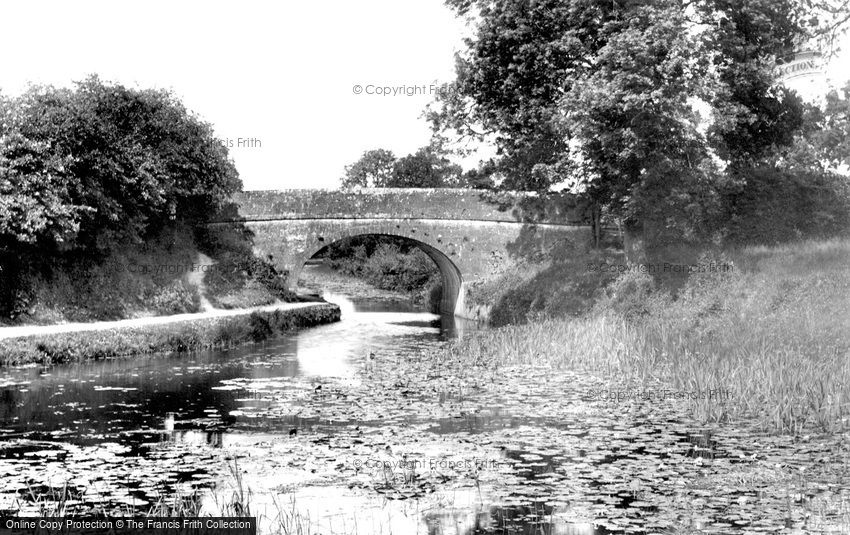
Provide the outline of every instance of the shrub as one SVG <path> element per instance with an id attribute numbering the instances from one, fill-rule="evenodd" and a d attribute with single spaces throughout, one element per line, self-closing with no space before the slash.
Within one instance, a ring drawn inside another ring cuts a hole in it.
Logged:
<path id="1" fill-rule="evenodd" d="M 764 244 L 769 245 L 810 238 L 826 238 L 838 235 L 845 235 L 850 227 L 850 183 L 847 178 L 833 173 L 809 171 L 792 171 L 764 166 L 740 171 L 744 178 L 744 186 L 726 195 L 727 210 L 723 217 L 722 225 L 726 230 L 728 240 L 732 243 L 744 245 Z"/>
<path id="2" fill-rule="evenodd" d="M 471 288 L 468 294 L 468 303 L 472 305 L 491 305 L 490 323 L 495 326 L 524 323 L 532 318 L 547 317 L 578 316 L 590 310 L 606 285 L 615 276 L 605 270 L 594 267 L 620 262 L 619 255 L 600 250 L 594 250 L 566 242 L 547 252 L 541 261 L 520 260 L 494 280 Z"/>
<path id="3" fill-rule="evenodd" d="M 280 273 L 270 262 L 255 257 L 251 244 L 251 233 L 242 225 L 237 223 L 229 225 L 217 225 L 196 230 L 195 235 L 199 250 L 217 261 L 216 269 L 207 271 L 204 277 L 208 299 L 214 307 L 227 309 L 266 305 L 279 301 L 292 302 L 297 300 L 296 296 L 287 286 L 288 273 Z"/>
<path id="4" fill-rule="evenodd" d="M 441 276 L 436 265 L 426 253 L 417 247 L 413 241 L 390 236 L 376 235 L 369 235 L 352 238 L 332 244 L 324 253 L 332 268 L 345 274 L 364 278 L 369 283 L 381 289 L 413 294 L 416 301 L 425 301 L 432 311 L 438 311 L 441 292 Z"/>

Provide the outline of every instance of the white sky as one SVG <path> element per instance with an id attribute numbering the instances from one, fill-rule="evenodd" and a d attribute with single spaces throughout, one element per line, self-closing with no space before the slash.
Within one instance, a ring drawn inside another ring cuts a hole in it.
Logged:
<path id="1" fill-rule="evenodd" d="M 402 156 L 429 142 L 430 132 L 420 113 L 432 98 L 429 87 L 434 81 L 447 82 L 453 79 L 454 52 L 460 49 L 464 26 L 440 0 L 210 1 L 183 0 L 131 2 L 89 0 L 23 1 L 0 0 L 1 35 L 0 91 L 16 95 L 30 82 L 65 86 L 92 73 L 129 86 L 172 88 L 189 108 L 214 125 L 217 136 L 237 142 L 239 137 L 260 139 L 261 147 L 233 147 L 230 151 L 247 189 L 267 189 L 336 187 L 345 165 L 354 161 L 367 149 L 387 148 Z M 829 78 L 839 82 L 850 78 L 850 39 L 845 39 L 844 50 L 829 69 Z M 424 86 L 426 94 L 389 96 L 367 95 L 370 86 Z M 356 96 L 352 88 L 358 83 L 365 93 Z"/>

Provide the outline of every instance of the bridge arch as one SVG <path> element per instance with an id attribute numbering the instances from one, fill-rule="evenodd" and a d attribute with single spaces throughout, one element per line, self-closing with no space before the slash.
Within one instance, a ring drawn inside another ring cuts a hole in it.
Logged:
<path id="1" fill-rule="evenodd" d="M 295 285 L 306 261 L 324 246 L 346 238 L 367 234 L 398 236 L 413 240 L 435 262 L 443 278 L 444 290 L 441 310 L 470 318 L 484 319 L 488 311 L 485 303 L 465 303 L 467 292 L 484 282 L 495 280 L 524 257 L 567 244 L 574 244 L 577 251 L 592 238 L 585 206 L 572 197 L 560 197 L 551 201 L 533 193 L 515 192 L 488 193 L 475 190 L 443 189 L 379 189 L 347 190 L 312 190 L 250 191 L 237 194 L 234 199 L 238 214 L 222 215 L 213 225 L 238 223 L 251 232 L 255 255 L 272 262 L 279 270 L 289 272 L 289 285 Z"/>
<path id="2" fill-rule="evenodd" d="M 297 283 L 306 262 L 324 249 L 334 244 L 353 238 L 369 236 L 385 236 L 400 239 L 412 244 L 424 252 L 434 263 L 440 273 L 442 285 L 440 312 L 456 313 L 463 304 L 463 276 L 459 267 L 441 250 L 423 241 L 400 234 L 384 232 L 359 231 L 347 233 L 336 233 L 332 236 L 317 236 L 314 244 L 304 250 L 302 254 L 293 262 L 290 274 L 293 284 Z"/>

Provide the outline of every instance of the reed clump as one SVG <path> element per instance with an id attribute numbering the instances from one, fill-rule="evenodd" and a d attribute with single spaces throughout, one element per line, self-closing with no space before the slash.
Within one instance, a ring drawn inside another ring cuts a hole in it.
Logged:
<path id="1" fill-rule="evenodd" d="M 839 433 L 850 426 L 850 239 L 836 239 L 824 241 L 810 241 L 773 247 L 760 246 L 727 251 L 700 262 L 729 265 L 732 269 L 692 273 L 675 295 L 657 287 L 650 275 L 635 272 L 625 274 L 613 283 L 591 312 L 580 318 L 543 319 L 529 324 L 508 326 L 465 339 L 450 350 L 460 358 L 497 365 L 545 364 L 557 368 L 579 369 L 615 377 L 624 382 L 667 385 L 674 389 L 691 391 L 721 388 L 730 393 L 729 403 L 704 400 L 693 400 L 694 415 L 705 421 L 749 419 L 774 432 L 800 433 L 810 429 Z"/>

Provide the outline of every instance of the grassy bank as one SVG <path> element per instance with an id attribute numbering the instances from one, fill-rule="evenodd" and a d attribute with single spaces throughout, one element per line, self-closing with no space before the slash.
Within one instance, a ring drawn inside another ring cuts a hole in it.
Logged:
<path id="1" fill-rule="evenodd" d="M 498 365 L 547 364 L 557 368 L 580 368 L 604 374 L 614 383 L 661 384 L 679 390 L 722 388 L 731 391 L 731 404 L 699 399 L 692 402 L 695 416 L 706 421 L 753 418 L 764 429 L 783 432 L 801 432 L 807 429 L 836 432 L 850 428 L 850 271 L 850 239 L 729 250 L 718 260 L 731 266 L 730 270 L 692 274 L 675 298 L 655 288 L 651 276 L 632 272 L 615 281 L 590 314 L 574 319 L 547 319 L 536 323 L 506 327 L 461 341 L 451 351 L 459 358 Z"/>
<path id="2" fill-rule="evenodd" d="M 311 306 L 286 310 L 256 311 L 246 315 L 183 321 L 178 323 L 143 327 L 55 334 L 0 340 L 0 365 L 18 365 L 30 363 L 44 364 L 128 356 L 164 352 L 174 352 L 229 347 L 246 343 L 263 341 L 287 331 L 338 321 L 340 317 L 340 309 L 334 304 L 319 304 Z"/>
<path id="3" fill-rule="evenodd" d="M 194 231 L 183 225 L 164 231 L 144 244 L 116 247 L 103 256 L 69 254 L 53 259 L 50 265 L 36 270 L 29 265 L 19 266 L 15 272 L 0 273 L 0 294 L 14 287 L 13 296 L 0 300 L 12 302 L 11 306 L 0 305 L 0 325 L 46 324 L 103 321 L 201 312 L 206 301 L 215 308 L 228 309 L 249 308 L 297 300 L 286 287 L 286 273 L 280 273 L 269 263 L 255 257 L 249 241 L 238 228 L 207 228 Z"/>

